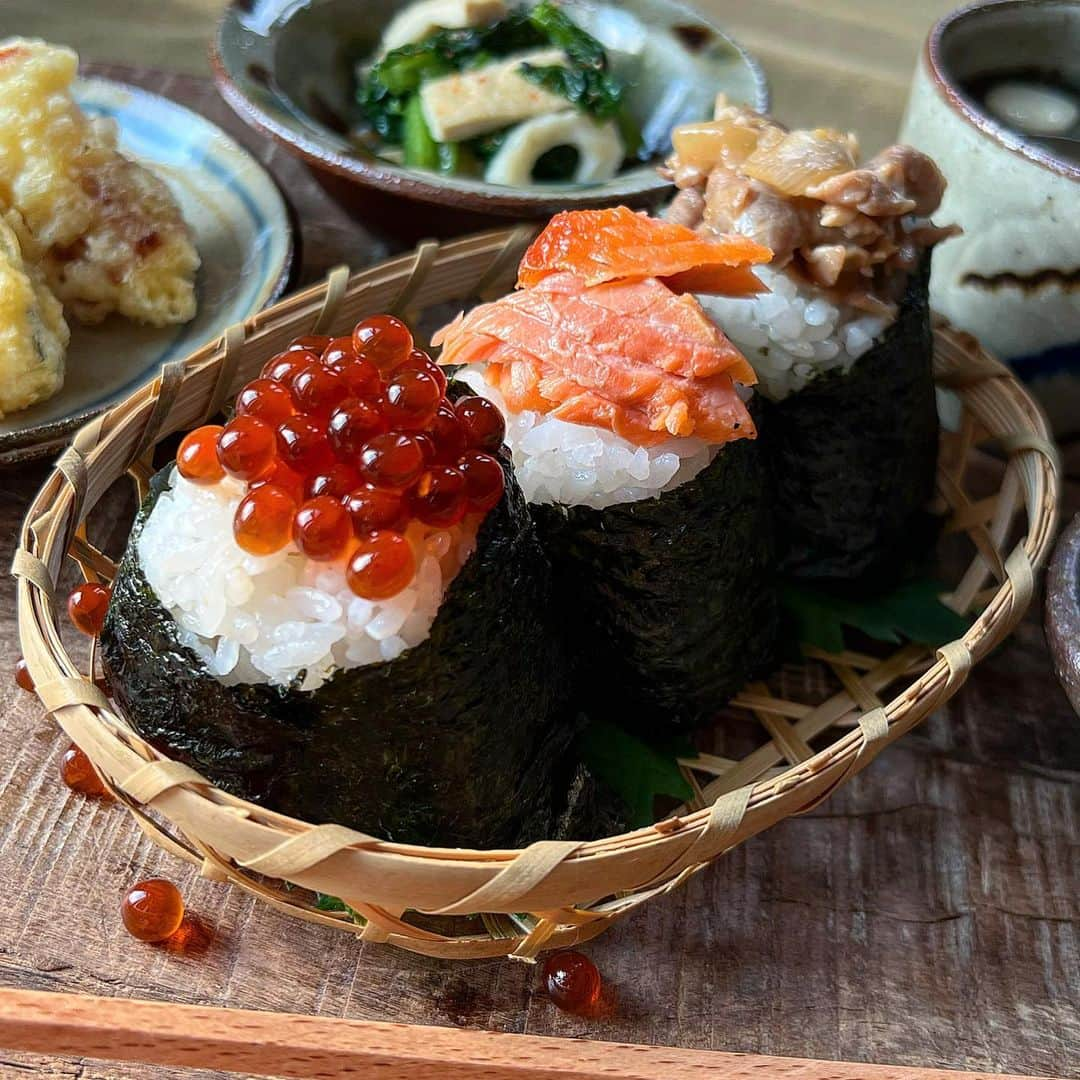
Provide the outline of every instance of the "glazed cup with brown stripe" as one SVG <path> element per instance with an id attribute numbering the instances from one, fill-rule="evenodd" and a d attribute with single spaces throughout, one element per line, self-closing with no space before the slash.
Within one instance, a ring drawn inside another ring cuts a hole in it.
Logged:
<path id="1" fill-rule="evenodd" d="M 935 253 L 931 293 L 932 305 L 955 325 L 974 334 L 1034 384 L 1059 433 L 1080 430 L 1080 144 L 1077 127 L 1050 138 L 1008 123 L 990 110 L 984 89 L 1005 81 L 1056 87 L 1080 106 L 1080 2 L 1076 0 L 993 0 L 954 11 L 934 25 L 919 61 L 900 138 L 936 159 L 949 184 L 936 221 L 961 225 L 964 234 L 941 245 Z"/>

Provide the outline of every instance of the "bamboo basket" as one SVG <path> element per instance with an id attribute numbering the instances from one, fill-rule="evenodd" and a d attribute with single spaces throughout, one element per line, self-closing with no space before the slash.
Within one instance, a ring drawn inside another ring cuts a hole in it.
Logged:
<path id="1" fill-rule="evenodd" d="M 44 707 L 93 762 L 108 786 L 150 837 L 212 878 L 232 882 L 293 915 L 424 954 L 447 958 L 514 957 L 531 961 L 541 950 L 584 942 L 648 898 L 671 890 L 729 849 L 786 817 L 812 808 L 958 691 L 974 664 L 1010 634 L 1032 600 L 1034 579 L 1056 532 L 1058 465 L 1043 415 L 1010 373 L 967 336 L 940 325 L 935 332 L 935 376 L 961 403 L 958 429 L 943 436 L 937 494 L 951 534 L 968 537 L 970 563 L 954 582 L 946 602 L 975 618 L 966 634 L 936 651 L 909 644 L 881 654 L 807 652 L 808 683 L 825 689 L 809 701 L 796 679 L 781 679 L 783 693 L 759 683 L 746 688 L 731 705 L 755 726 L 759 746 L 738 759 L 705 754 L 680 762 L 695 795 L 691 803 L 648 828 L 591 842 L 542 841 L 522 850 L 477 851 L 424 848 L 391 843 L 333 824 L 315 826 L 268 811 L 216 789 L 188 766 L 169 760 L 138 737 L 95 679 L 93 651 L 88 672 L 81 672 L 64 647 L 57 627 L 64 608 L 56 587 L 66 554 L 92 579 L 111 579 L 115 564 L 86 540 L 85 518 L 113 482 L 128 472 L 144 494 L 155 445 L 171 433 L 190 430 L 218 411 L 269 357 L 301 333 L 346 331 L 367 314 L 390 309 L 413 319 L 430 305 L 496 296 L 508 290 L 531 229 L 494 231 L 446 244 L 424 243 L 415 252 L 350 277 L 341 267 L 324 282 L 263 311 L 185 360 L 166 364 L 159 377 L 80 430 L 51 473 L 27 514 L 14 563 L 22 649 Z M 1006 458 L 998 491 L 977 496 L 968 490 L 969 457 L 984 443 L 994 443 Z M 355 914 L 319 911 L 312 892 L 341 897 Z"/>

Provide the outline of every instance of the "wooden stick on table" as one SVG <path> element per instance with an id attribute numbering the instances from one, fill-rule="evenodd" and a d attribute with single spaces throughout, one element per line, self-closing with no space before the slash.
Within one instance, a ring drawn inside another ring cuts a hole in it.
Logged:
<path id="1" fill-rule="evenodd" d="M 382 1080 L 694 1080 L 711 1077 L 733 1080 L 1002 1080 L 1021 1080 L 986 1074 L 734 1054 L 350 1020 L 9 989 L 0 991 L 0 1047 L 20 1051 L 291 1077 L 377 1076 Z"/>

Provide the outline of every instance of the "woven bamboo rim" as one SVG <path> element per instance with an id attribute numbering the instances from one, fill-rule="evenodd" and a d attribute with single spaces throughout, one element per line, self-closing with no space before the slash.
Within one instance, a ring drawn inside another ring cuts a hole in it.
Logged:
<path id="1" fill-rule="evenodd" d="M 768 741 L 739 761 L 704 755 L 680 763 L 695 795 L 691 804 L 649 828 L 590 842 L 543 841 L 517 852 L 422 848 L 386 842 L 337 825 L 314 826 L 263 809 L 216 789 L 189 767 L 165 758 L 137 736 L 91 675 L 80 671 L 61 642 L 57 623 L 65 607 L 55 591 L 65 554 L 77 561 L 88 579 L 110 579 L 115 565 L 85 539 L 84 519 L 112 483 L 127 471 L 144 493 L 154 446 L 169 433 L 188 430 L 215 413 L 265 361 L 299 333 L 345 331 L 367 314 L 391 309 L 410 317 L 435 304 L 507 292 L 531 229 L 493 231 L 444 245 L 425 243 L 412 253 L 350 277 L 345 268 L 236 327 L 185 360 L 166 364 L 159 377 L 81 429 L 44 484 L 26 517 L 14 563 L 22 648 L 39 697 L 69 737 L 88 754 L 110 789 L 152 839 L 214 879 L 230 881 L 293 915 L 428 955 L 455 959 L 508 955 L 529 961 L 542 950 L 587 941 L 641 902 L 677 886 L 725 851 L 786 817 L 812 808 L 958 691 L 973 665 L 1011 632 L 1032 600 L 1035 572 L 1048 553 L 1057 520 L 1058 465 L 1044 416 L 1009 371 L 968 336 L 939 325 L 934 334 L 937 383 L 954 391 L 962 407 L 959 430 L 944 437 L 937 487 L 949 532 L 967 534 L 975 555 L 946 600 L 958 611 L 978 614 L 965 636 L 937 650 L 907 644 L 886 656 L 808 652 L 808 663 L 820 665 L 836 691 L 819 704 L 786 699 L 755 683 L 733 702 L 761 724 Z M 964 476 L 971 451 L 993 441 L 1007 457 L 999 490 L 988 498 L 968 495 Z M 340 897 L 361 917 L 319 911 L 307 889 Z M 408 922 L 408 911 L 443 916 L 437 932 Z M 809 742 L 833 736 L 827 748 L 814 752 Z"/>

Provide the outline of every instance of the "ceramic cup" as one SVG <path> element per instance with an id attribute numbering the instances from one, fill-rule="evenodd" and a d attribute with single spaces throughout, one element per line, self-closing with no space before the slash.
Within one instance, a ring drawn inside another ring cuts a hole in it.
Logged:
<path id="1" fill-rule="evenodd" d="M 930 295 L 935 309 L 1014 365 L 1019 374 L 1032 382 L 1060 433 L 1080 430 L 1080 158 L 1048 149 L 1071 144 L 1033 141 L 1011 130 L 980 105 L 975 88 L 992 76 L 1041 77 L 1080 89 L 1080 0 L 997 0 L 956 10 L 934 26 L 919 61 L 900 137 L 934 157 L 949 182 L 936 222 L 960 224 L 965 234 L 941 245 L 935 253 Z"/>

